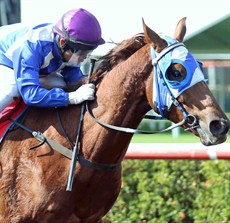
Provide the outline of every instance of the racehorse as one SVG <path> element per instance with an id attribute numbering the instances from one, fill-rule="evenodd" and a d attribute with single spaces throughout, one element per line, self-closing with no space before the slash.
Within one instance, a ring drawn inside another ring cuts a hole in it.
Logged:
<path id="1" fill-rule="evenodd" d="M 0 223 L 92 223 L 101 222 L 102 217 L 110 210 L 118 197 L 121 185 L 121 164 L 133 134 L 123 129 L 136 129 L 147 112 L 153 108 L 160 116 L 180 125 L 200 138 L 203 145 L 213 145 L 222 143 L 226 140 L 229 127 L 229 121 L 206 85 L 200 65 L 189 52 L 182 42 L 186 32 L 185 17 L 178 22 L 173 38 L 157 34 L 143 22 L 144 33 L 123 41 L 102 58 L 100 65 L 90 77 L 89 81 L 96 84 L 96 98 L 93 102 L 89 102 L 83 120 L 81 133 L 78 143 L 78 157 L 74 177 L 72 192 L 66 191 L 67 182 L 71 160 L 60 153 L 50 148 L 48 143 L 41 144 L 37 149 L 28 150 L 39 143 L 29 131 L 20 127 L 8 133 L 1 146 L 0 155 Z M 23 123 L 26 128 L 38 130 L 46 137 L 67 148 L 72 148 L 77 136 L 81 106 L 69 106 L 65 108 L 30 108 Z M 122 127 L 120 131 L 96 122 L 92 116 L 104 123 L 114 126 Z"/>

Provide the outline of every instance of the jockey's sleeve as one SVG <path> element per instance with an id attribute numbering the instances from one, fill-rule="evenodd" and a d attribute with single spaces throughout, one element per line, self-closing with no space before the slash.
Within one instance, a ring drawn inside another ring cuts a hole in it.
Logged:
<path id="1" fill-rule="evenodd" d="M 43 107 L 51 107 L 68 106 L 68 94 L 62 89 L 58 88 L 54 88 L 50 90 L 45 89 L 40 87 L 39 76 L 39 71 L 44 61 L 44 56 L 42 50 L 45 50 L 38 47 L 34 49 L 35 44 L 27 41 L 24 46 L 19 48 L 19 49 L 14 51 L 13 56 L 13 67 L 15 72 L 17 85 L 20 93 L 25 103 L 29 105 Z"/>

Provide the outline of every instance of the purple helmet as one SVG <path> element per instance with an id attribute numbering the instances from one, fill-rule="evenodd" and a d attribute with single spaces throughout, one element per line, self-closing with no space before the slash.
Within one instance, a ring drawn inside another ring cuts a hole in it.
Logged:
<path id="1" fill-rule="evenodd" d="M 101 28 L 99 23 L 95 16 L 91 14 L 91 13 L 84 9 L 80 8 L 81 9 L 77 9 L 71 10 L 65 13 L 62 17 L 56 24 L 54 28 L 54 32 L 58 34 L 63 38 L 66 40 L 76 44 L 81 44 L 93 47 L 97 47 L 97 46 L 105 43 L 104 39 L 101 36 Z"/>

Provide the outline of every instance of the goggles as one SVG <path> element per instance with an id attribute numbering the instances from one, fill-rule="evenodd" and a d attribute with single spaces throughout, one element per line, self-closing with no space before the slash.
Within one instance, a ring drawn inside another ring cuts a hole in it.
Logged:
<path id="1" fill-rule="evenodd" d="M 94 46 L 84 45 L 70 41 L 67 41 L 66 43 L 66 47 L 72 51 L 72 53 L 77 52 L 79 50 L 84 50 L 82 51 L 87 50 L 91 50 L 91 51 L 97 48 L 97 46 Z"/>
<path id="2" fill-rule="evenodd" d="M 92 53 L 92 50 L 76 50 L 78 51 L 74 51 L 73 50 L 72 55 L 66 65 L 69 66 L 75 67 L 79 67 L 84 60 Z"/>

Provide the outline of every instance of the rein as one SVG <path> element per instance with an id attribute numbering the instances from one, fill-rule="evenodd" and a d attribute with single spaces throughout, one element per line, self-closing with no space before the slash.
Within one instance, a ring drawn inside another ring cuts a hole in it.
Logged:
<path id="1" fill-rule="evenodd" d="M 179 127 L 184 124 L 187 123 L 187 119 L 183 119 L 182 121 L 172 125 L 172 126 L 169 127 L 160 131 L 147 131 L 135 129 L 123 127 L 112 125 L 105 123 L 96 118 L 90 110 L 89 108 L 88 101 L 86 103 L 86 109 L 92 119 L 99 124 L 104 127 L 118 131 L 125 132 L 125 133 L 138 134 L 155 134 L 165 132 L 173 129 Z M 155 116 L 147 116 L 147 118 L 152 119 L 156 119 Z"/>

